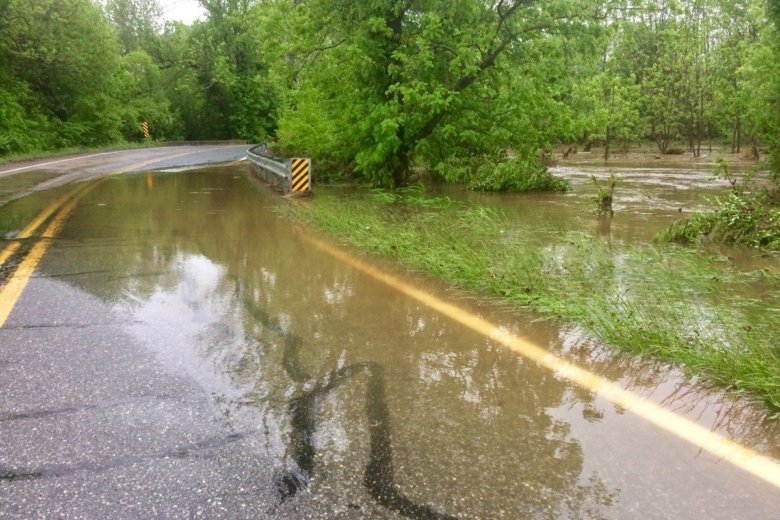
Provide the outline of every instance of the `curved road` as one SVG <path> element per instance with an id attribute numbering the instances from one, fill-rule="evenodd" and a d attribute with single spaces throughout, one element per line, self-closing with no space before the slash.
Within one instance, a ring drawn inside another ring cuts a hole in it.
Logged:
<path id="1" fill-rule="evenodd" d="M 758 407 L 703 388 L 666 367 L 612 355 L 577 339 L 577 331 L 460 298 L 430 280 L 355 256 L 291 224 L 276 211 L 282 200 L 256 184 L 242 159 L 248 146 L 203 145 L 144 149 L 0 166 L 0 360 L 0 518 L 240 518 L 347 519 L 700 518 L 776 518 L 780 505 L 780 432 Z M 180 174 L 177 169 L 210 165 Z"/>
<path id="2" fill-rule="evenodd" d="M 83 154 L 61 157 L 57 157 L 0 165 L 0 204 L 26 195 L 32 192 L 60 187 L 73 182 L 82 181 L 113 173 L 128 173 L 136 171 L 195 166 L 228 162 L 243 159 L 251 145 L 219 144 L 168 146 Z"/>
<path id="3" fill-rule="evenodd" d="M 265 484 L 274 478 L 254 439 L 227 426 L 213 406 L 212 400 L 194 380 L 162 366 L 151 352 L 126 333 L 111 308 L 97 298 L 58 282 L 58 277 L 39 274 L 23 289 L 0 333 L 0 518 L 228 518 L 261 516 L 277 500 Z M 242 160 L 249 145 L 199 145 L 152 148 L 46 159 L 0 166 L 0 201 L 6 205 L 30 193 L 78 187 L 85 181 L 117 173 L 184 168 Z M 0 267 L 6 287 L 13 271 L 25 258 L 25 245 Z M 31 234 L 32 241 L 56 221 L 56 213 Z M 56 261 L 56 247 L 45 256 Z M 0 249 L 18 243 L 0 241 Z"/>

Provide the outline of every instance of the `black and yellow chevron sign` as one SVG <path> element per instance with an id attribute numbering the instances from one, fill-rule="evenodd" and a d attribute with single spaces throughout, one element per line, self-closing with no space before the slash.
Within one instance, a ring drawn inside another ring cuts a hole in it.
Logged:
<path id="1" fill-rule="evenodd" d="M 291 184 L 291 190 L 294 192 L 302 192 L 309 191 L 311 187 L 311 174 L 310 159 L 303 159 L 300 158 L 291 160 L 291 175 L 292 179 Z"/>

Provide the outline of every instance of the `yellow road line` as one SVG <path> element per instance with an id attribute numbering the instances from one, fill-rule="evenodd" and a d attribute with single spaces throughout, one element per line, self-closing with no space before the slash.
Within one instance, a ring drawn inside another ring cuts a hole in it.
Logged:
<path id="1" fill-rule="evenodd" d="M 46 229 L 43 234 L 44 239 L 36 243 L 19 265 L 7 284 L 0 289 L 0 328 L 4 324 L 33 274 L 35 269 L 49 246 L 51 240 L 61 229 L 80 200 L 103 180 L 102 179 L 89 185 L 72 198 L 62 207 Z"/>
<path id="2" fill-rule="evenodd" d="M 57 198 L 46 208 L 37 215 L 15 238 L 21 240 L 30 238 L 40 225 L 44 222 L 63 204 L 69 199 L 77 194 L 85 186 L 80 186 L 74 190 Z M 120 170 L 106 174 L 106 177 L 128 172 L 132 170 L 137 170 L 155 162 L 159 162 L 185 156 L 213 150 L 221 147 L 211 147 L 205 149 L 197 150 L 149 160 L 134 164 Z M 0 268 L 12 256 L 17 252 L 21 244 L 17 242 L 13 242 L 6 247 L 0 254 Z M 55 162 L 63 162 L 72 160 L 111 154 L 120 152 L 107 152 L 83 157 L 73 158 Z"/>
<path id="3" fill-rule="evenodd" d="M 2 267 L 9 258 L 18 250 L 20 246 L 20 242 L 13 242 L 6 247 L 0 254 L 0 267 Z"/>
<path id="4" fill-rule="evenodd" d="M 709 430 L 684 417 L 669 411 L 656 404 L 621 387 L 607 379 L 560 358 L 543 348 L 463 309 L 406 283 L 399 278 L 383 271 L 329 243 L 306 234 L 305 239 L 322 251 L 350 265 L 356 269 L 416 300 L 457 322 L 550 370 L 559 377 L 565 378 L 587 389 L 644 419 L 658 427 L 754 475 L 780 489 L 780 463 Z"/>
<path id="5" fill-rule="evenodd" d="M 16 238 L 21 239 L 25 239 L 30 238 L 40 225 L 44 222 L 63 204 L 69 199 L 75 196 L 80 190 L 84 189 L 83 185 L 73 190 L 68 193 L 61 196 L 56 199 L 46 208 L 42 211 L 18 234 Z"/>
<path id="6" fill-rule="evenodd" d="M 15 238 L 21 240 L 31 237 L 40 225 L 44 222 L 63 204 L 69 199 L 77 194 L 84 186 L 79 187 L 67 193 L 62 195 L 56 199 L 47 207 L 43 210 L 24 228 L 20 232 Z M 0 254 L 0 266 L 4 265 L 7 260 L 20 248 L 21 244 L 18 242 L 13 242 L 6 247 Z"/>
<path id="7" fill-rule="evenodd" d="M 153 163 L 172 159 L 188 155 L 193 155 L 221 147 L 211 147 L 204 149 L 196 150 L 148 160 L 134 164 L 117 171 L 102 176 L 97 180 L 76 189 L 58 198 L 44 210 L 36 216 L 34 220 L 20 232 L 17 238 L 29 238 L 42 223 L 64 203 L 65 204 L 46 229 L 42 235 L 44 239 L 35 244 L 10 278 L 7 284 L 0 289 L 0 327 L 2 327 L 13 309 L 37 266 L 50 243 L 50 239 L 57 235 L 80 200 L 103 180 L 109 177 L 134 170 L 138 170 Z M 0 255 L 0 266 L 20 248 L 20 242 L 15 242 L 6 247 Z"/>

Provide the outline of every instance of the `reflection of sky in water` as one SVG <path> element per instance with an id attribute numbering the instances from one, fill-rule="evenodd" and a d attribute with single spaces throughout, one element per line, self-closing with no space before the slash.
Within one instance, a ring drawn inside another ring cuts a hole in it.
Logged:
<path id="1" fill-rule="evenodd" d="M 225 411 L 240 412 L 265 428 L 263 444 L 280 465 L 288 466 L 289 425 L 284 401 L 295 396 L 294 388 L 278 365 L 261 362 L 253 366 L 251 378 L 240 368 L 250 350 L 258 350 L 263 357 L 272 356 L 268 348 L 278 336 L 301 327 L 295 315 L 282 311 L 275 314 L 279 329 L 275 334 L 247 322 L 224 267 L 203 256 L 180 253 L 171 258 L 169 275 L 144 298 L 127 298 L 120 310 L 132 314 L 131 333 L 142 340 L 167 366 L 197 379 Z M 428 349 L 418 352 L 396 345 L 395 362 L 387 364 L 388 397 L 394 428 L 393 440 L 404 450 L 396 451 L 399 483 L 415 482 L 419 469 L 450 472 L 458 458 L 471 457 L 477 453 L 439 444 L 436 422 L 447 417 L 448 434 L 466 440 L 474 428 L 488 428 L 480 437 L 465 441 L 481 453 L 478 466 L 466 465 L 463 472 L 446 485 L 433 481 L 435 503 L 445 504 L 466 486 L 479 496 L 488 490 L 470 480 L 487 471 L 509 471 L 508 461 L 499 462 L 491 445 L 498 440 L 508 448 L 514 443 L 501 432 L 517 420 L 502 407 L 502 367 L 493 360 L 489 366 L 480 366 L 495 355 L 467 341 L 468 348 L 457 347 L 453 352 Z M 318 400 L 318 422 L 311 443 L 329 465 L 352 467 L 367 451 L 366 423 L 359 406 L 365 398 L 365 379 L 361 376 Z M 503 497 L 504 515 L 497 511 L 494 517 L 513 517 L 512 502 L 529 500 L 518 495 L 518 490 L 546 490 L 526 505 L 533 511 L 545 504 L 565 512 L 581 506 L 561 502 L 571 484 L 584 497 L 591 497 L 595 508 L 601 511 L 604 499 L 591 494 L 592 483 L 556 476 L 558 469 L 547 477 L 538 474 L 530 479 L 536 487 L 514 489 L 522 483 L 505 474 L 513 494 Z M 564 423 L 551 424 L 541 416 L 520 421 L 538 433 L 523 432 L 524 441 L 547 446 L 539 451 L 540 460 L 550 456 L 576 475 L 581 461 L 577 441 L 569 437 Z M 401 312 L 409 326 L 406 335 L 420 345 L 429 344 L 429 338 L 441 338 L 434 345 L 449 345 L 460 332 L 447 326 L 446 320 L 432 319 L 428 310 L 414 306 Z M 326 306 L 349 306 L 356 296 L 355 284 L 340 276 L 319 291 Z M 270 270 L 262 268 L 262 285 L 252 292 L 273 300 L 280 289 Z M 420 416 L 417 399 L 424 397 L 438 412 L 427 418 Z M 332 367 L 346 367 L 357 353 L 341 350 Z M 417 381 L 412 387 L 403 375 L 406 366 L 417 368 Z M 411 453 L 426 452 L 428 462 L 421 466 Z M 246 344 L 251 330 L 259 332 L 255 348 Z M 390 353 L 380 340 L 370 348 Z M 525 447 L 510 457 L 519 461 Z M 322 369 L 308 363 L 311 371 L 322 373 Z M 324 475 L 338 470 L 321 468 Z M 417 498 L 424 504 L 428 499 L 424 494 Z M 327 307 L 315 310 L 327 316 Z M 498 430 L 490 432 L 491 425 L 497 425 Z M 457 400 L 448 402 L 449 394 Z"/>
<path id="2" fill-rule="evenodd" d="M 146 300 L 134 299 L 128 301 L 133 320 L 128 329 L 143 341 L 169 367 L 193 377 L 209 388 L 227 389 L 233 386 L 229 374 L 214 370 L 214 362 L 208 359 L 208 355 L 230 356 L 237 346 L 236 322 L 231 319 L 230 310 L 233 303 L 231 297 L 220 294 L 219 285 L 225 273 L 224 269 L 204 256 L 180 254 L 173 262 L 173 271 L 170 275 L 178 282 L 172 287 L 158 286 Z M 202 351 L 207 338 L 211 343 L 220 343 L 220 349 L 210 352 Z"/>

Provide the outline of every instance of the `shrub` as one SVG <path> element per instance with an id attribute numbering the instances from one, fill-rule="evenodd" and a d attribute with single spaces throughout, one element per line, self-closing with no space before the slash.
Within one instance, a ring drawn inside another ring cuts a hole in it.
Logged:
<path id="1" fill-rule="evenodd" d="M 539 157 L 532 155 L 526 155 L 517 157 L 497 163 L 487 162 L 480 166 L 468 184 L 469 189 L 480 191 L 511 191 L 516 192 L 539 191 L 565 191 L 569 188 L 569 184 L 566 180 L 556 177 L 550 173 Z"/>
<path id="2" fill-rule="evenodd" d="M 699 213 L 687 220 L 677 222 L 656 236 L 656 240 L 684 243 L 691 243 L 703 240 L 733 245 L 774 250 L 780 250 L 780 207 L 772 203 L 768 193 L 751 194 L 734 191 L 722 198 L 717 199 L 715 211 L 710 213 Z"/>

